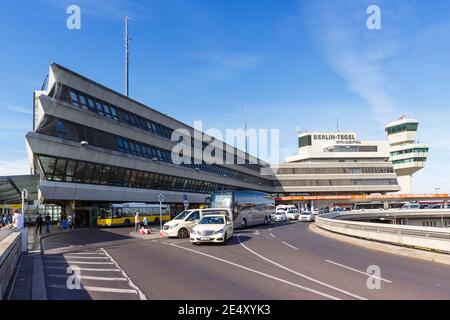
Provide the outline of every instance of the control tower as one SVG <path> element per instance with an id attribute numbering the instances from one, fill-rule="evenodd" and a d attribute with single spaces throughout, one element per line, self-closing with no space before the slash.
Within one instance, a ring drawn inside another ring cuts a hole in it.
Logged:
<path id="1" fill-rule="evenodd" d="M 419 122 L 414 119 L 403 116 L 398 120 L 390 123 L 386 125 L 385 129 L 390 146 L 390 160 L 394 164 L 394 169 L 397 175 L 399 184 L 401 188 L 400 193 L 407 194 L 412 193 L 412 175 L 424 167 L 426 162 L 429 149 L 429 146 L 416 142 L 416 136 Z"/>

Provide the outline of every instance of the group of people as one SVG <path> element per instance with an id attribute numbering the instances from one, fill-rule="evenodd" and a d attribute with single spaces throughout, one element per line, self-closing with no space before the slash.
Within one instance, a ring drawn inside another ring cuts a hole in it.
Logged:
<path id="1" fill-rule="evenodd" d="M 2 220 L 0 226 L 0 228 L 19 229 L 19 230 L 24 229 L 24 216 L 17 209 L 13 209 L 12 214 L 12 215 L 8 214 L 2 216 Z"/>
<path id="2" fill-rule="evenodd" d="M 148 229 L 148 220 L 146 216 L 145 215 L 142 222 L 142 226 L 141 225 L 141 221 L 140 217 L 139 212 L 136 212 L 135 215 L 134 220 L 135 218 L 135 229 L 136 233 L 141 227 Z"/>
<path id="3" fill-rule="evenodd" d="M 12 214 L 8 213 L 4 213 L 1 217 L 0 215 L 0 228 L 4 227 L 12 223 Z"/>
<path id="4" fill-rule="evenodd" d="M 63 230 L 75 229 L 74 228 L 74 224 L 72 215 L 67 215 L 69 216 L 63 215 L 62 214 L 58 223 L 58 229 Z"/>
<path id="5" fill-rule="evenodd" d="M 39 213 L 35 221 L 35 233 L 41 235 L 42 233 L 42 226 L 45 225 L 45 232 L 46 234 L 50 233 L 51 218 L 49 214 L 47 213 L 45 217 L 43 219 L 42 217 L 40 213 Z"/>

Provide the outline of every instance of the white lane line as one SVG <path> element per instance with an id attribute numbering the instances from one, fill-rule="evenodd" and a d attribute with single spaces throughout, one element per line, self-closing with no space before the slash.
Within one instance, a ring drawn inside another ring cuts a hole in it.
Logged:
<path id="1" fill-rule="evenodd" d="M 77 278 L 81 279 L 90 280 L 110 281 L 126 281 L 129 280 L 125 278 L 111 277 L 105 277 L 89 276 L 81 275 Z M 49 274 L 46 276 L 50 277 L 57 278 L 67 278 L 71 275 L 69 274 Z"/>
<path id="2" fill-rule="evenodd" d="M 272 233 L 270 233 L 270 235 L 272 238 L 276 238 L 276 236 Z"/>
<path id="3" fill-rule="evenodd" d="M 112 257 L 104 248 L 100 248 L 104 253 L 105 255 L 109 257 L 111 261 L 115 264 L 118 269 L 122 270 L 122 276 L 128 279 L 128 285 L 136 290 L 139 296 L 140 300 L 148 300 L 144 293 L 140 290 L 138 286 L 134 284 L 134 283 L 131 279 L 119 265 Z"/>
<path id="4" fill-rule="evenodd" d="M 85 271 L 102 272 L 119 272 L 122 270 L 118 269 L 107 269 L 89 268 L 77 268 L 81 271 Z M 47 269 L 63 270 L 67 270 L 69 268 L 67 267 L 66 267 L 48 266 L 44 267 Z"/>
<path id="5" fill-rule="evenodd" d="M 286 242 L 282 241 L 283 244 L 295 250 L 298 250 L 298 248 Z"/>
<path id="6" fill-rule="evenodd" d="M 290 272 L 303 278 L 331 289 L 347 295 L 355 298 L 361 300 L 368 300 L 365 298 L 357 295 L 336 287 L 313 278 L 298 272 L 282 265 L 261 255 L 249 248 L 244 244 L 241 241 L 239 235 L 238 238 L 240 245 L 250 252 L 262 259 L 275 265 L 282 269 Z"/>
<path id="7" fill-rule="evenodd" d="M 238 268 L 246 270 L 257 274 L 283 283 L 303 290 L 314 293 L 321 296 L 334 300 L 341 300 L 340 298 L 324 293 L 320 291 L 309 288 L 271 275 L 242 265 L 208 254 L 191 249 L 185 247 L 179 246 L 173 243 L 169 246 L 172 246 L 184 250 L 208 257 L 215 260 L 234 266 Z"/>
<path id="8" fill-rule="evenodd" d="M 103 255 L 103 253 L 101 252 L 75 252 L 71 253 L 67 253 L 66 255 Z"/>
<path id="9" fill-rule="evenodd" d="M 61 263 L 68 264 L 79 264 L 104 265 L 111 265 L 115 263 L 111 262 L 97 262 L 87 261 L 69 260 L 63 260 L 61 261 L 46 261 L 46 263 L 57 264 L 63 264 Z"/>
<path id="10" fill-rule="evenodd" d="M 103 287 L 87 286 L 83 286 L 79 289 L 76 288 L 72 289 L 73 290 L 79 290 L 95 292 L 94 291 L 100 292 L 119 293 L 133 294 L 137 294 L 136 290 L 130 289 L 123 289 L 113 288 Z M 66 288 L 68 287 L 64 285 L 49 285 L 50 288 L 63 289 L 67 290 L 72 290 L 70 289 Z"/>
<path id="11" fill-rule="evenodd" d="M 46 261 L 56 261 L 60 260 L 65 259 L 67 260 L 71 258 L 74 259 L 80 259 L 97 260 L 102 260 L 109 259 L 106 257 L 91 257 L 73 256 L 64 256 L 62 257 L 55 257 L 45 258 Z"/>
<path id="12" fill-rule="evenodd" d="M 352 268 L 348 266 L 343 265 L 330 260 L 324 260 L 327 262 L 331 264 L 333 264 L 341 267 L 358 273 L 363 274 L 370 277 L 378 279 L 382 281 L 384 281 L 388 283 L 392 283 L 392 281 L 379 277 L 373 275 L 356 269 Z"/>

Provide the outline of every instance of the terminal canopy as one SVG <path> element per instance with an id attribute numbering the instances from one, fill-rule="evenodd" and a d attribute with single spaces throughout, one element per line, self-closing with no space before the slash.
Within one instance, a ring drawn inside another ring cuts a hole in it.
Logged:
<path id="1" fill-rule="evenodd" d="M 38 190 L 39 179 L 39 175 L 21 175 L 17 176 L 4 176 L 0 177 L 0 204 L 6 204 L 21 203 L 21 191 L 25 188 L 28 192 L 28 201 L 37 200 L 38 196 L 37 190 Z"/>

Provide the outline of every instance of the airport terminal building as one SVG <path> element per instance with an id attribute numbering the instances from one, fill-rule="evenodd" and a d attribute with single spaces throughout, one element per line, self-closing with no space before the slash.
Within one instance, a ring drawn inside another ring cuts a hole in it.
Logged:
<path id="1" fill-rule="evenodd" d="M 182 128 L 188 131 L 195 137 L 193 128 L 170 117 L 86 78 L 57 64 L 51 64 L 46 88 L 35 92 L 34 103 L 34 131 L 26 135 L 27 152 L 32 170 L 40 176 L 38 191 L 38 202 L 59 204 L 66 213 L 75 213 L 81 222 L 88 224 L 101 206 L 110 203 L 133 202 L 157 202 L 158 193 L 164 194 L 165 202 L 174 206 L 174 212 L 183 209 L 183 200 L 188 200 L 190 204 L 203 204 L 212 191 L 243 189 L 257 190 L 272 193 L 274 186 L 273 176 L 260 175 L 260 169 L 269 165 L 243 152 L 223 143 L 224 158 L 231 149 L 236 164 L 215 165 L 202 162 L 177 165 L 172 162 L 171 153 L 177 142 L 171 141 L 172 131 Z M 196 142 L 193 137 L 192 144 L 199 143 L 206 148 L 204 141 Z"/>

